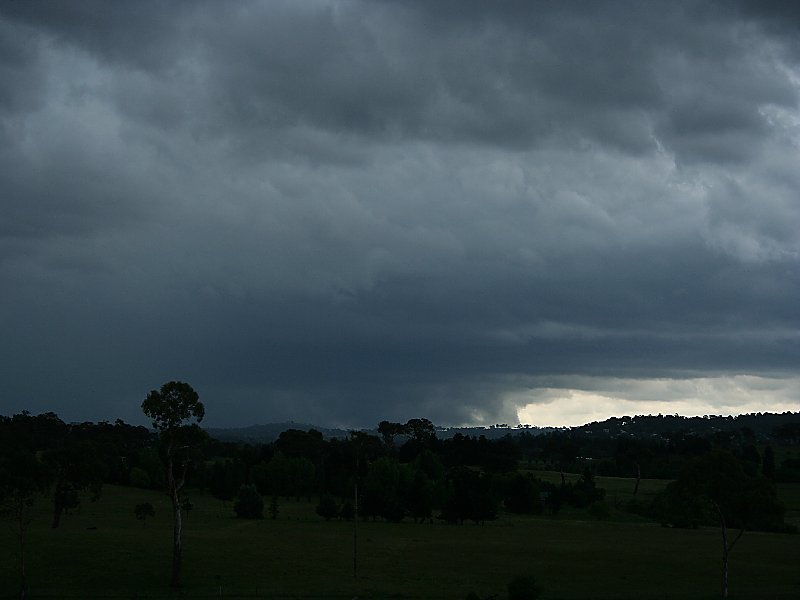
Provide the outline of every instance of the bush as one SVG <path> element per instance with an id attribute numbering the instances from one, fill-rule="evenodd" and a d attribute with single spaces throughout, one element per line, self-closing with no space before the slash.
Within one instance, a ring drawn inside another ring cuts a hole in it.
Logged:
<path id="1" fill-rule="evenodd" d="M 533 478 L 524 476 L 518 473 L 505 481 L 503 486 L 504 490 L 503 498 L 504 504 L 507 510 L 513 513 L 520 514 L 528 514 L 541 512 L 540 490 Z"/>
<path id="2" fill-rule="evenodd" d="M 146 519 L 149 517 L 154 517 L 155 513 L 154 508 L 150 502 L 144 502 L 136 505 L 134 511 L 135 516 L 137 520 L 142 520 L 144 528 L 146 525 Z"/>
<path id="3" fill-rule="evenodd" d="M 355 511 L 352 503 L 349 500 L 344 502 L 340 510 L 340 517 L 345 520 L 350 521 L 354 519 L 355 515 Z"/>
<path id="4" fill-rule="evenodd" d="M 541 595 L 541 587 L 536 584 L 535 580 L 531 577 L 516 577 L 508 584 L 508 600 L 534 600 Z"/>
<path id="5" fill-rule="evenodd" d="M 791 458 L 782 461 L 780 468 L 775 472 L 774 477 L 775 481 L 783 483 L 796 483 L 800 482 L 800 459 L 791 459 Z"/>
<path id="6" fill-rule="evenodd" d="M 316 513 L 327 521 L 337 517 L 339 513 L 339 508 L 334 498 L 328 494 L 324 494 L 321 498 L 319 503 L 316 508 Z"/>
<path id="7" fill-rule="evenodd" d="M 151 480 L 149 475 L 144 469 L 137 467 L 133 467 L 130 472 L 129 477 L 129 482 L 131 486 L 143 489 L 149 489 L 151 486 Z"/>
<path id="8" fill-rule="evenodd" d="M 647 516 L 649 513 L 649 506 L 645 503 L 641 501 L 635 499 L 631 499 L 626 502 L 624 509 L 627 512 L 633 514 Z"/>
<path id="9" fill-rule="evenodd" d="M 608 504 L 605 500 L 597 500 L 589 505 L 587 509 L 589 515 L 598 520 L 607 520 L 610 516 L 610 508 Z"/>
<path id="10" fill-rule="evenodd" d="M 268 508 L 268 512 L 271 519 L 276 520 L 279 513 L 278 499 L 276 495 L 273 495 L 270 504 Z"/>
<path id="11" fill-rule="evenodd" d="M 254 485 L 242 485 L 239 490 L 237 499 L 234 505 L 234 509 L 238 518 L 258 519 L 263 518 L 264 502 L 261 496 Z"/>

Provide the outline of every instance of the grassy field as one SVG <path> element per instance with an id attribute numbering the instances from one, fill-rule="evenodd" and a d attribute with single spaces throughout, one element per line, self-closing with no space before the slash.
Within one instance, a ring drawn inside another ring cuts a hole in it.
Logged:
<path id="1" fill-rule="evenodd" d="M 606 489 L 606 499 L 612 507 L 612 516 L 618 520 L 630 520 L 618 509 L 624 506 L 630 500 L 636 498 L 639 502 L 648 503 L 668 484 L 670 480 L 652 479 L 641 479 L 637 495 L 633 494 L 635 480 L 631 478 L 607 477 L 599 476 L 595 478 L 597 486 Z M 800 528 L 800 483 L 778 483 L 777 488 L 779 499 L 786 508 L 785 521 Z M 540 479 L 554 483 L 561 483 L 561 474 L 555 471 L 525 470 Z M 573 483 L 580 480 L 581 474 L 565 473 L 565 480 Z M 570 516 L 578 515 L 577 511 L 567 511 Z"/>
<path id="2" fill-rule="evenodd" d="M 577 514 L 573 518 L 517 517 L 505 515 L 487 526 L 367 522 L 358 522 L 359 548 L 358 575 L 353 577 L 353 522 L 324 522 L 315 515 L 313 503 L 281 500 L 279 520 L 245 521 L 234 518 L 231 507 L 200 493 L 191 494 L 195 507 L 185 523 L 185 587 L 173 595 L 167 586 L 171 552 L 171 524 L 168 497 L 152 492 L 107 486 L 97 504 L 86 501 L 80 513 L 65 517 L 59 530 L 48 529 L 48 504 L 39 501 L 30 536 L 29 572 L 31 597 L 72 598 L 238 597 L 289 598 L 422 598 L 463 599 L 469 591 L 504 599 L 507 582 L 516 575 L 533 575 L 545 589 L 544 598 L 560 599 L 711 599 L 719 596 L 720 539 L 717 529 L 671 530 L 650 523 L 594 521 Z M 800 597 L 800 536 L 746 532 L 731 556 L 732 599 L 795 599 Z M 13 537 L 8 523 L 0 523 L 0 589 L 4 597 L 15 597 L 17 576 Z M 135 503 L 150 501 L 158 514 L 144 526 L 132 516 Z M 633 492 L 633 481 L 599 478 L 598 483 L 609 488 L 609 496 Z M 649 481 L 639 493 L 654 493 L 660 484 Z"/>
<path id="3" fill-rule="evenodd" d="M 778 491 L 778 495 L 781 501 L 786 508 L 785 521 L 796 526 L 800 530 L 800 483 L 782 483 L 777 485 Z"/>
<path id="4" fill-rule="evenodd" d="M 641 479 L 636 497 L 633 493 L 635 486 L 635 479 L 629 478 L 595 476 L 596 486 L 606 489 L 606 499 L 612 504 L 623 504 L 629 500 L 635 498 L 641 501 L 648 501 L 665 488 L 670 480 L 652 479 Z M 561 474 L 556 471 L 529 470 L 524 472 L 529 472 L 535 477 L 552 483 L 561 484 Z M 581 478 L 582 474 L 565 473 L 565 481 L 575 483 Z"/>

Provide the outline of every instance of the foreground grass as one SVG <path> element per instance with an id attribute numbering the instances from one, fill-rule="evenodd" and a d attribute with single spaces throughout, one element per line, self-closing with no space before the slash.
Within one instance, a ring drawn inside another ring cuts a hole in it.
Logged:
<path id="1" fill-rule="evenodd" d="M 195 506 L 185 525 L 185 585 L 177 597 L 343 598 L 424 598 L 463 599 L 471 589 L 484 597 L 497 593 L 503 599 L 506 584 L 515 575 L 532 575 L 545 587 L 545 598 L 648 599 L 684 598 L 693 600 L 719 597 L 720 535 L 715 529 L 674 530 L 647 523 L 606 522 L 507 516 L 487 526 L 367 522 L 358 522 L 359 556 L 357 577 L 353 576 L 353 522 L 324 522 L 314 515 L 313 503 L 281 500 L 279 520 L 246 521 L 235 519 L 231 507 L 200 493 L 191 495 Z M 159 493 L 107 486 L 99 503 L 85 502 L 80 513 L 66 517 L 60 530 L 49 530 L 46 502 L 39 501 L 31 532 L 28 569 L 32 597 L 170 597 L 168 583 L 171 552 L 171 525 L 168 498 Z M 733 599 L 787 599 L 800 597 L 800 536 L 746 533 L 731 556 L 731 588 Z M 13 537 L 8 526 L 0 528 L 0 593 L 13 598 L 17 579 Z M 151 501 L 157 514 L 144 526 L 132 516 L 135 503 Z"/>

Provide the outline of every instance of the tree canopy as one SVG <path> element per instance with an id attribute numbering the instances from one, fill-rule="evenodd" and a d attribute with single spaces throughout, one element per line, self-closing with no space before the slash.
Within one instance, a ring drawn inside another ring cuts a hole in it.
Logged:
<path id="1" fill-rule="evenodd" d="M 193 418 L 199 423 L 204 418 L 205 412 L 204 405 L 200 402 L 197 392 L 187 383 L 176 381 L 171 381 L 161 386 L 160 390 L 152 390 L 143 402 L 141 407 L 144 414 L 152 419 L 154 429 L 161 432 L 172 431 L 177 429 Z"/>

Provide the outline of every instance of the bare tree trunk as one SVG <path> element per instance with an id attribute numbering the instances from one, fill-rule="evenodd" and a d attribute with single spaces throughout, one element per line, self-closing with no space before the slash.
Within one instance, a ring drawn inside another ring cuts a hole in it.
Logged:
<path id="1" fill-rule="evenodd" d="M 356 480 L 354 484 L 354 516 L 353 520 L 354 524 L 353 553 L 353 577 L 357 578 L 357 558 L 358 536 L 358 495 L 357 472 L 356 475 Z"/>
<path id="2" fill-rule="evenodd" d="M 353 506 L 354 510 L 353 525 L 354 523 L 353 536 L 353 575 L 354 579 L 357 578 L 358 554 L 358 523 L 359 515 L 358 492 L 358 470 L 359 464 L 358 445 L 355 437 L 352 437 L 354 450 L 354 498 Z"/>
<path id="3" fill-rule="evenodd" d="M 182 524 L 181 505 L 179 493 L 184 481 L 185 471 L 179 480 L 175 479 L 174 466 L 174 449 L 173 442 L 170 441 L 167 451 L 167 480 L 169 492 L 172 504 L 174 521 L 173 538 L 173 551 L 171 581 L 171 586 L 177 588 L 181 586 L 182 582 L 182 544 L 181 540 L 182 528 Z"/>
<path id="4" fill-rule="evenodd" d="M 60 524 L 60 520 L 63 510 L 63 504 L 60 500 L 58 494 L 60 494 L 60 490 L 57 488 L 55 492 L 54 505 L 53 519 L 52 523 L 51 528 L 58 528 Z"/>
<path id="5" fill-rule="evenodd" d="M 178 495 L 178 490 L 173 487 L 172 492 L 172 498 L 174 518 L 173 547 L 172 572 L 171 583 L 172 587 L 180 587 L 182 582 L 181 578 L 182 554 L 182 544 L 181 540 L 182 526 L 181 506 Z"/>
<path id="6" fill-rule="evenodd" d="M 25 532 L 26 526 L 25 517 L 25 499 L 21 496 L 14 499 L 17 519 L 18 531 L 17 533 L 19 545 L 20 571 L 20 599 L 24 600 L 26 596 L 27 586 L 25 563 Z"/>
<path id="7" fill-rule="evenodd" d="M 722 560 L 723 564 L 722 575 L 722 596 L 723 600 L 728 599 L 728 569 L 729 549 L 727 539 L 727 528 L 724 519 L 721 518 L 722 546 Z"/>
<path id="8" fill-rule="evenodd" d="M 20 549 L 20 573 L 21 585 L 20 596 L 21 600 L 25 600 L 27 586 L 25 564 L 25 556 L 24 533 L 23 527 L 20 523 L 19 541 Z"/>
<path id="9" fill-rule="evenodd" d="M 729 555 L 735 545 L 744 533 L 744 529 L 741 529 L 733 541 L 729 543 L 728 538 L 727 525 L 723 514 L 719 506 L 714 504 L 719 516 L 722 538 L 722 560 L 723 564 L 722 573 L 722 596 L 723 600 L 728 598 L 729 583 L 728 579 L 729 569 Z"/>

